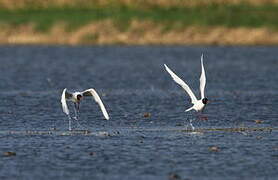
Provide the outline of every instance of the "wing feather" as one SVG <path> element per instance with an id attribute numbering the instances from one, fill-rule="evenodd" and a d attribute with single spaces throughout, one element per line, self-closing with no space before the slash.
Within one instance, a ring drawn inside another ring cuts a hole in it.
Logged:
<path id="1" fill-rule="evenodd" d="M 66 99 L 70 99 L 72 97 L 72 93 L 70 93 L 67 91 L 65 91 L 65 97 Z"/>
<path id="2" fill-rule="evenodd" d="M 206 79 L 205 71 L 203 63 L 203 55 L 202 53 L 201 60 L 201 68 L 202 70 L 200 78 L 200 88 L 201 98 L 202 100 L 205 96 L 204 91 L 205 91 Z"/>
<path id="3" fill-rule="evenodd" d="M 105 118 L 105 119 L 109 120 L 109 116 L 107 112 L 105 107 L 96 91 L 93 89 L 89 89 L 87 90 L 86 90 L 82 92 L 83 96 L 92 96 L 95 101 L 97 102 L 100 107 L 103 114 Z"/>
<path id="4" fill-rule="evenodd" d="M 197 100 L 194 94 L 186 83 L 181 79 L 171 70 L 170 70 L 166 64 L 164 64 L 165 67 L 167 71 L 171 76 L 176 83 L 178 84 L 187 92 L 191 99 L 191 102 L 194 104 Z"/>
<path id="5" fill-rule="evenodd" d="M 63 111 L 65 114 L 69 115 L 69 111 L 66 101 L 66 94 L 69 94 L 65 91 L 67 91 L 66 87 L 63 91 L 61 98 L 61 102 Z"/>

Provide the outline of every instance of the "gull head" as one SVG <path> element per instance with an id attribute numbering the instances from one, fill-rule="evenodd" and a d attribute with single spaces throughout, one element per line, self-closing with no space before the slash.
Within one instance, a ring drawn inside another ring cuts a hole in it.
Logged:
<path id="1" fill-rule="evenodd" d="M 83 96 L 80 94 L 79 93 L 76 97 L 78 102 L 80 102 L 80 100 L 81 100 Z"/>
<path id="2" fill-rule="evenodd" d="M 207 104 L 208 103 L 208 99 L 207 98 L 203 98 L 202 101 L 203 104 Z"/>

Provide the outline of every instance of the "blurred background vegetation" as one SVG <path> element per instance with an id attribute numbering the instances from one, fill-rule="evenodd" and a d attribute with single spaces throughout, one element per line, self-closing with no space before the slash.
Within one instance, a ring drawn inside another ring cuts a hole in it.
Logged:
<path id="1" fill-rule="evenodd" d="M 278 0 L 0 0 L 0 43 L 17 44 L 86 44 L 197 44 L 250 45 L 264 44 L 271 45 L 278 45 Z"/>

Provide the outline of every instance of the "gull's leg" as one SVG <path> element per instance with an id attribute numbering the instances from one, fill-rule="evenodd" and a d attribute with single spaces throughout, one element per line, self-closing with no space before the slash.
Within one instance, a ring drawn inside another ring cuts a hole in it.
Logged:
<path id="1" fill-rule="evenodd" d="M 79 122 L 79 115 L 80 103 L 74 103 L 75 107 L 74 109 L 75 115 L 74 119 L 77 121 L 78 126 L 81 126 L 79 127 L 84 128 Z"/>
<path id="2" fill-rule="evenodd" d="M 190 117 L 190 125 L 193 131 L 195 130 L 195 128 L 192 124 L 192 119 Z"/>
<path id="3" fill-rule="evenodd" d="M 193 115 L 189 116 L 190 117 L 186 119 L 189 120 L 189 124 L 191 128 L 192 131 L 196 130 L 195 129 L 195 128 L 192 123 L 193 119 L 192 120 L 193 116 L 191 116 Z M 186 129 L 188 126 L 187 124 Z"/>
<path id="4" fill-rule="evenodd" d="M 78 113 L 77 109 L 79 108 L 77 104 L 78 103 L 74 103 L 74 110 L 75 116 L 73 118 L 76 120 L 78 120 Z"/>
<path id="5" fill-rule="evenodd" d="M 70 115 L 68 115 L 69 123 L 69 131 L 71 131 L 72 130 L 71 125 L 71 119 Z"/>
<path id="6" fill-rule="evenodd" d="M 68 119 L 68 128 L 70 132 L 72 130 L 71 123 L 72 118 L 71 117 L 70 112 L 68 115 L 67 113 Z"/>
<path id="7" fill-rule="evenodd" d="M 200 111 L 195 112 L 197 113 L 197 118 L 200 119 L 201 119 L 201 116 Z"/>
<path id="8" fill-rule="evenodd" d="M 77 117 L 79 115 L 80 105 L 80 103 L 78 103 L 77 106 Z"/>

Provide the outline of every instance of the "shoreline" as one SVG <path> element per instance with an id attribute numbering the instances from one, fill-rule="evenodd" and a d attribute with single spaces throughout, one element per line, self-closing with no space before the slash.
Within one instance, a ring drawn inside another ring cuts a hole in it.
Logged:
<path id="1" fill-rule="evenodd" d="M 246 28 L 241 27 L 237 28 L 217 27 L 206 27 L 190 26 L 176 30 L 174 29 L 164 31 L 163 26 L 152 22 L 140 21 L 135 20 L 131 22 L 130 28 L 125 31 L 121 31 L 114 25 L 112 21 L 107 20 L 86 25 L 70 32 L 66 30 L 65 25 L 61 24 L 54 25 L 48 32 L 39 32 L 31 25 L 24 25 L 18 26 L 15 30 L 11 27 L 2 27 L 0 33 L 0 44 L 21 44 L 64 45 L 246 45 L 250 46 L 255 45 L 278 45 L 278 32 L 270 30 L 266 28 Z"/>

